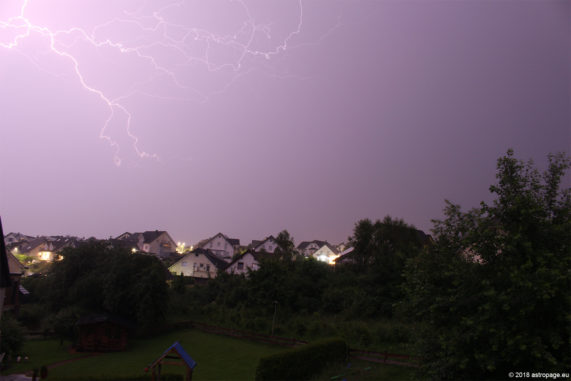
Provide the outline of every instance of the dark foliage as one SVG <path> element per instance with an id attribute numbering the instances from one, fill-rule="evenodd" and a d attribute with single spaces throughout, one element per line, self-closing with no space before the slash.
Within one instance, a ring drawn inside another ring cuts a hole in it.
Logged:
<path id="1" fill-rule="evenodd" d="M 481 203 L 479 208 L 462 213 L 459 206 L 448 203 L 445 210 L 446 220 L 434 222 L 436 241 L 432 249 L 411 261 L 407 272 L 408 312 L 418 324 L 418 350 L 424 360 L 422 370 L 423 378 L 440 379 L 503 379 L 513 370 L 569 371 L 571 365 L 570 344 L 571 279 L 569 270 L 571 263 L 571 201 L 569 189 L 559 189 L 565 170 L 569 168 L 569 159 L 563 155 L 549 155 L 549 168 L 542 175 L 529 163 L 524 163 L 514 158 L 511 150 L 498 161 L 497 184 L 489 188 L 496 198 L 492 204 Z"/>
<path id="2" fill-rule="evenodd" d="M 63 260 L 54 264 L 47 276 L 34 280 L 34 287 L 42 289 L 42 300 L 46 303 L 48 311 L 52 313 L 51 326 L 61 337 L 71 337 L 73 325 L 79 316 L 91 312 L 104 312 L 123 317 L 137 324 L 140 331 L 150 330 L 164 320 L 167 304 L 168 292 L 165 269 L 159 260 L 151 256 L 139 254 L 133 254 L 126 250 L 108 248 L 104 243 L 93 241 L 82 245 L 75 249 L 68 249 L 63 252 Z"/>
<path id="3" fill-rule="evenodd" d="M 7 357 L 10 357 L 18 354 L 21 349 L 24 342 L 24 328 L 20 325 L 16 319 L 6 312 L 0 320 L 0 330 L 1 334 L 0 341 L 0 354 L 5 353 Z"/>

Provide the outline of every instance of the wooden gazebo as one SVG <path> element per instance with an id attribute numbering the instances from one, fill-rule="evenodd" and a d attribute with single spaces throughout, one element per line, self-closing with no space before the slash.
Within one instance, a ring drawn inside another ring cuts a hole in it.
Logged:
<path id="1" fill-rule="evenodd" d="M 163 352 L 161 356 L 145 369 L 145 372 L 152 371 L 152 380 L 155 381 L 161 377 L 162 365 L 170 365 L 183 366 L 186 368 L 185 377 L 185 381 L 192 381 L 192 373 L 197 364 L 184 349 L 181 344 L 177 341 Z"/>

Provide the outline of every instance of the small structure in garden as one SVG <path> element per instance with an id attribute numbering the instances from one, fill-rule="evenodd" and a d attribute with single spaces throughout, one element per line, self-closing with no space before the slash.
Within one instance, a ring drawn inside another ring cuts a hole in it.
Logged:
<path id="1" fill-rule="evenodd" d="M 127 343 L 128 333 L 130 325 L 127 321 L 119 317 L 106 314 L 94 314 L 81 318 L 76 324 L 78 331 L 78 338 L 77 351 L 84 351 L 99 352 L 120 351 L 126 349 Z"/>
<path id="2" fill-rule="evenodd" d="M 162 369 L 162 365 L 170 365 L 183 366 L 186 368 L 185 377 L 185 381 L 192 381 L 192 373 L 197 364 L 184 349 L 181 344 L 177 341 L 163 352 L 161 356 L 145 369 L 146 372 L 152 371 L 152 380 L 154 381 L 160 379 Z"/>

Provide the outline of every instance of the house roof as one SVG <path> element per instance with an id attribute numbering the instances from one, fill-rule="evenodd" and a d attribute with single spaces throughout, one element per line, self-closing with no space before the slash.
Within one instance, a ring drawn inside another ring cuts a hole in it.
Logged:
<path id="1" fill-rule="evenodd" d="M 250 250 L 248 250 L 238 257 L 236 258 L 228 264 L 226 268 L 230 267 L 237 262 L 241 260 L 248 254 L 252 255 L 254 259 L 258 262 L 259 262 L 265 258 L 272 258 L 276 257 L 273 254 L 269 253 L 261 253 Z"/>
<path id="2" fill-rule="evenodd" d="M 32 241 L 25 243 L 24 244 L 20 246 L 19 251 L 22 253 L 27 253 L 47 242 L 45 238 L 41 237 L 37 238 L 32 240 Z"/>
<path id="3" fill-rule="evenodd" d="M 334 254 L 338 254 L 338 252 L 335 246 L 330 244 L 326 242 L 325 241 L 324 245 L 321 246 L 318 250 L 325 246 L 329 248 Z"/>
<path id="4" fill-rule="evenodd" d="M 1 219 L 0 220 L 0 287 L 5 288 L 11 286 L 10 274 L 6 249 L 5 245 Z"/>
<path id="5" fill-rule="evenodd" d="M 132 238 L 133 234 L 133 233 L 128 232 L 124 232 L 115 238 L 115 239 L 122 240 Z"/>
<path id="6" fill-rule="evenodd" d="M 222 236 L 225 240 L 233 246 L 238 246 L 240 245 L 240 241 L 239 239 L 231 238 L 220 232 L 209 238 L 199 241 L 195 246 L 199 248 L 203 247 L 205 245 L 212 240 L 218 236 Z"/>
<path id="7" fill-rule="evenodd" d="M 312 241 L 304 241 L 299 244 L 297 248 L 301 250 L 303 250 L 309 246 L 310 244 L 314 243 L 319 247 L 321 247 L 326 244 L 329 245 L 327 241 L 314 240 Z"/>
<path id="8" fill-rule="evenodd" d="M 154 231 L 146 231 L 142 233 L 143 237 L 143 242 L 146 243 L 150 243 L 154 241 L 161 235 L 164 233 L 166 233 L 166 231 L 160 231 L 156 230 Z"/>
<path id="9" fill-rule="evenodd" d="M 24 274 L 26 267 L 13 255 L 9 252 L 6 252 L 7 259 L 9 272 L 12 275 L 20 275 Z"/>
<path id="10" fill-rule="evenodd" d="M 275 237 L 274 239 L 273 235 L 271 235 L 260 241 L 252 241 L 252 246 L 254 249 L 258 249 L 257 248 L 265 243 L 270 240 L 276 242 Z M 255 242 L 258 244 L 254 245 L 254 243 Z"/>
<path id="11" fill-rule="evenodd" d="M 184 257 L 179 260 L 179 262 L 193 255 L 197 256 L 199 255 L 203 255 L 216 267 L 220 270 L 221 270 L 225 269 L 228 265 L 228 263 L 220 258 L 210 251 L 211 250 L 201 248 L 197 248 L 184 256 Z"/>

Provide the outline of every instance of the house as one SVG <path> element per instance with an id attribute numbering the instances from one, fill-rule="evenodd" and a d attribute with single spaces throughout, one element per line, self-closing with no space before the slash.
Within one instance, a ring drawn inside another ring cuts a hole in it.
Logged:
<path id="1" fill-rule="evenodd" d="M 235 253 L 238 253 L 240 248 L 240 239 L 228 238 L 225 234 L 219 233 L 212 237 L 199 242 L 195 247 L 209 250 L 220 258 L 227 262 L 231 261 Z"/>
<path id="2" fill-rule="evenodd" d="M 300 253 L 301 254 L 307 257 L 312 256 L 312 254 L 325 245 L 328 244 L 326 241 L 315 240 L 313 241 L 304 241 L 299 244 L 297 248 Z"/>
<path id="3" fill-rule="evenodd" d="M 250 246 L 253 251 L 258 252 L 274 253 L 274 252 L 278 246 L 277 242 L 273 236 L 269 236 L 264 239 L 265 240 L 259 241 L 253 240 Z"/>
<path id="4" fill-rule="evenodd" d="M 276 257 L 270 253 L 266 252 L 257 252 L 249 250 L 239 257 L 236 258 L 228 265 L 224 271 L 230 274 L 246 275 L 251 271 L 257 271 L 260 267 L 260 263 L 265 259 L 271 259 Z"/>
<path id="5" fill-rule="evenodd" d="M 8 246 L 17 243 L 21 243 L 28 242 L 34 239 L 32 237 L 19 233 L 15 233 L 11 232 L 4 237 L 5 245 Z"/>
<path id="6" fill-rule="evenodd" d="M 139 247 L 143 252 L 156 254 L 160 257 L 168 256 L 172 253 L 176 252 L 176 243 L 169 234 L 165 231 L 160 231 L 157 230 L 153 231 L 146 231 L 142 233 L 142 248 L 140 245 Z M 138 241 L 141 242 L 141 237 Z"/>
<path id="7" fill-rule="evenodd" d="M 128 332 L 130 325 L 127 321 L 119 317 L 113 316 L 106 314 L 95 314 L 80 318 L 76 324 L 78 334 L 78 338 L 77 351 L 99 352 L 120 351 L 126 349 L 128 336 Z"/>
<path id="8" fill-rule="evenodd" d="M 170 267 L 169 270 L 172 274 L 187 276 L 198 278 L 215 278 L 219 271 L 223 271 L 228 265 L 228 263 L 208 249 L 197 248 L 184 256 Z"/>
<path id="9" fill-rule="evenodd" d="M 338 257 L 334 260 L 335 264 L 353 264 L 357 263 L 356 259 L 352 253 L 354 249 L 353 247 L 348 247 L 348 248 L 341 252 Z"/>
<path id="10" fill-rule="evenodd" d="M 310 255 L 320 261 L 325 262 L 329 264 L 335 264 L 335 259 L 339 258 L 339 254 L 335 248 L 336 247 L 328 243 L 324 244 Z"/>
<path id="11" fill-rule="evenodd" d="M 12 253 L 15 254 L 20 254 L 31 257 L 34 259 L 44 261 L 53 261 L 56 257 L 54 250 L 53 242 L 49 241 L 43 237 L 39 237 L 27 242 L 13 248 Z"/>
<path id="12" fill-rule="evenodd" d="M 113 240 L 110 240 L 114 246 L 121 246 L 156 255 L 161 258 L 167 257 L 172 253 L 176 252 L 177 244 L 166 231 L 153 230 L 155 231 L 149 231 L 134 233 L 127 232 L 120 235 Z"/>

